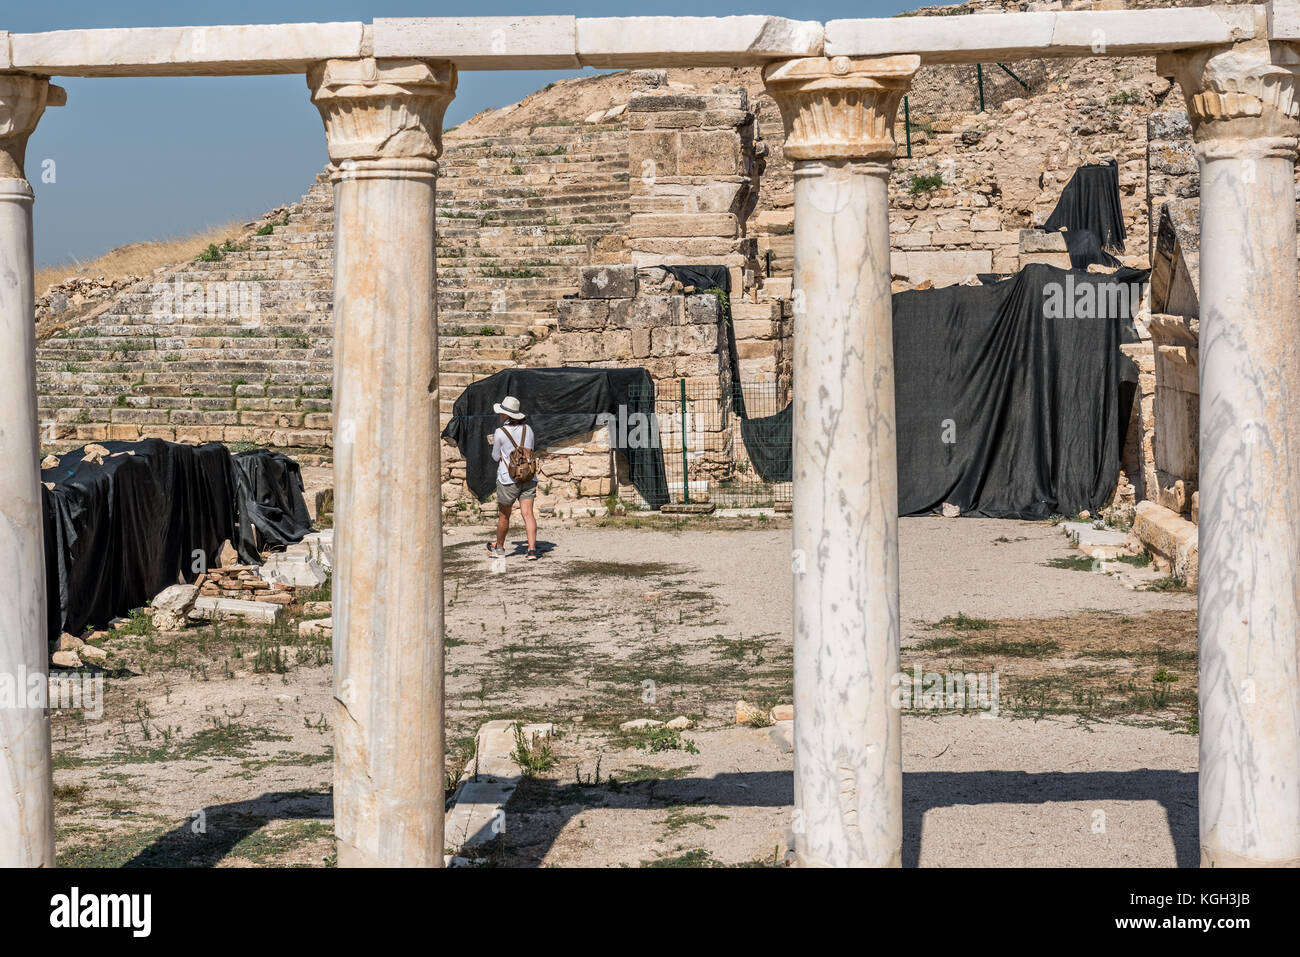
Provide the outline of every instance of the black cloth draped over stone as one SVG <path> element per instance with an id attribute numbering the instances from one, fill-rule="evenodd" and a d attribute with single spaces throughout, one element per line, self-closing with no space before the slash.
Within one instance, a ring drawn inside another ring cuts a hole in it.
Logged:
<path id="1" fill-rule="evenodd" d="M 1117 162 L 1113 159 L 1105 163 L 1080 166 L 1063 189 L 1056 206 L 1042 228 L 1046 232 L 1066 231 L 1066 241 L 1073 269 L 1083 269 L 1093 263 L 1115 267 L 1121 265 L 1108 251 L 1125 251 L 1126 232 L 1121 204 Z M 1081 233 L 1091 233 L 1096 242 L 1086 236 Z"/>
<path id="2" fill-rule="evenodd" d="M 892 296 L 900 515 L 927 514 L 950 502 L 970 516 L 1040 518 L 1102 507 L 1114 489 L 1133 395 L 1132 368 L 1119 351 L 1120 344 L 1134 339 L 1132 315 L 1137 308 L 1146 271 L 1122 270 L 1109 276 L 1032 264 L 1014 276 L 983 285 L 900 292 Z M 777 414 L 756 420 L 746 419 L 739 382 L 732 383 L 747 453 L 765 482 L 790 481 L 793 419 L 789 403 Z M 680 280 L 704 287 L 722 284 L 716 273 L 697 269 L 695 279 L 681 267 L 672 267 Z M 1050 295 L 1058 295 L 1059 311 L 1047 308 Z M 730 335 L 733 369 L 737 368 L 734 337 Z"/>
<path id="3" fill-rule="evenodd" d="M 297 475 L 297 464 L 275 452 L 251 455 L 239 466 L 222 443 L 193 446 L 148 439 L 137 442 L 100 442 L 109 452 L 101 464 L 85 460 L 85 448 L 63 454 L 56 465 L 42 471 L 42 497 L 47 594 L 48 637 L 53 641 L 61 631 L 79 635 L 88 626 L 101 627 L 148 602 L 163 589 L 180 581 L 193 582 L 204 568 L 218 568 L 221 545 L 229 540 L 244 561 L 259 562 L 253 530 L 266 545 L 285 544 L 300 540 L 310 528 L 299 480 L 295 502 L 283 500 L 281 489 L 292 498 L 296 487 L 282 476 Z M 284 463 L 252 468 L 255 478 L 247 477 L 252 461 L 282 459 Z M 277 523 L 267 521 L 279 506 L 293 517 Z"/>
<path id="4" fill-rule="evenodd" d="M 500 422 L 492 407 L 509 394 L 518 398 L 534 433 L 534 445 L 540 451 L 597 428 L 600 414 L 613 416 L 615 422 L 628 422 L 627 427 L 614 428 L 612 445 L 626 456 L 632 484 L 651 507 L 657 509 L 667 501 L 667 482 L 661 445 L 648 434 L 652 426 L 657 439 L 653 380 L 645 368 L 588 368 L 564 367 L 543 369 L 514 368 L 503 370 L 470 385 L 454 402 L 453 415 L 441 435 L 455 442 L 466 460 L 466 481 L 481 503 L 495 491 L 497 463 L 491 457 L 490 439 Z"/>
<path id="5" fill-rule="evenodd" d="M 233 459 L 236 477 L 240 541 L 236 545 L 241 562 L 248 564 L 260 562 L 259 552 L 299 542 L 311 530 L 311 521 L 304 495 L 304 489 L 299 463 L 284 455 L 268 449 L 254 449 L 234 454 Z"/>
<path id="6" fill-rule="evenodd" d="M 1124 380 L 1130 376 L 1119 347 L 1127 338 L 1146 271 L 1126 270 L 1107 276 L 1032 264 L 1014 276 L 994 284 L 901 292 L 893 296 L 893 316 L 900 514 L 925 514 L 949 502 L 971 516 L 1037 519 L 1102 507 L 1109 498 L 1117 479 L 1131 393 Z M 1057 293 L 1065 298 L 1059 319 L 1044 304 Z"/>

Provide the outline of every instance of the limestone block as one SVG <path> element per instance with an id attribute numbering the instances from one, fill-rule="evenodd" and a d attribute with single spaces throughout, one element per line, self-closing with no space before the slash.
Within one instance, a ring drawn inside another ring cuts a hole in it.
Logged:
<path id="1" fill-rule="evenodd" d="M 330 637 L 332 633 L 332 617 L 322 619 L 308 620 L 300 622 L 298 629 L 299 638 L 305 639 Z"/>
<path id="2" fill-rule="evenodd" d="M 1147 549 L 1168 561 L 1174 573 L 1185 579 L 1189 588 L 1195 588 L 1198 575 L 1198 539 L 1197 526 L 1186 520 L 1176 513 L 1153 502 L 1139 502 L 1136 508 L 1133 529 L 1134 533 Z"/>
<path id="3" fill-rule="evenodd" d="M 571 16 L 504 16 L 500 17 L 444 17 L 376 18 L 373 24 L 374 57 L 452 60 L 461 70 L 525 69 L 578 67 L 576 18 Z"/>
<path id="4" fill-rule="evenodd" d="M 891 270 L 895 276 L 904 277 L 913 284 L 929 281 L 938 286 L 960 283 L 971 276 L 992 271 L 992 252 L 988 250 L 893 250 L 891 254 Z"/>
<path id="5" fill-rule="evenodd" d="M 603 329 L 608 325 L 610 313 L 609 300 L 605 299 L 577 299 L 557 301 L 557 323 L 559 331 L 585 331 Z"/>
<path id="6" fill-rule="evenodd" d="M 195 602 L 187 616 L 192 620 L 221 620 L 232 618 L 253 622 L 271 623 L 277 620 L 281 609 L 281 605 L 245 600 L 201 596 Z"/>
<path id="7" fill-rule="evenodd" d="M 579 297 L 586 299 L 602 299 L 631 298 L 636 295 L 636 267 L 629 265 L 609 265 L 582 269 Z"/>
<path id="8" fill-rule="evenodd" d="M 729 213 L 717 214 L 690 213 L 681 215 L 663 214 L 641 214 L 632 217 L 628 227 L 628 235 L 633 238 L 652 237 L 736 237 L 739 233 L 739 225 L 737 217 Z"/>
<path id="9" fill-rule="evenodd" d="M 719 298 L 712 294 L 704 293 L 689 296 L 685 298 L 686 315 L 685 320 L 688 324 L 705 325 L 713 325 L 720 321 L 721 315 L 721 304 Z"/>
<path id="10" fill-rule="evenodd" d="M 770 60 L 821 55 L 823 31 L 820 23 L 757 15 L 719 17 L 678 17 L 580 18 L 577 22 L 577 42 L 579 61 L 586 66 L 622 68 L 646 67 L 717 66 L 729 67 L 764 64 Z"/>
<path id="11" fill-rule="evenodd" d="M 318 560 L 303 554 L 286 553 L 273 553 L 260 568 L 258 574 L 263 581 L 300 587 L 317 587 L 323 584 L 328 576 L 325 566 Z"/>
<path id="12" fill-rule="evenodd" d="M 12 62 L 10 52 L 10 31 L 0 31 L 0 70 L 7 70 L 11 68 Z"/>
<path id="13" fill-rule="evenodd" d="M 682 323 L 683 301 L 689 303 L 691 297 L 686 298 L 676 295 L 641 295 L 634 299 L 617 302 L 611 309 L 610 327 L 634 329 L 675 325 Z"/>
<path id="14" fill-rule="evenodd" d="M 678 157 L 678 172 L 682 175 L 738 175 L 743 169 L 742 144 L 740 135 L 730 131 L 703 131 L 699 132 L 684 132 L 680 134 L 680 149 Z"/>
<path id="15" fill-rule="evenodd" d="M 660 357 L 679 355 L 689 355 L 715 352 L 718 347 L 718 330 L 716 326 L 688 325 L 679 327 L 657 328 L 651 330 L 651 354 Z"/>
<path id="16" fill-rule="evenodd" d="M 199 596 L 199 589 L 196 585 L 179 584 L 170 586 L 155 596 L 150 605 L 154 610 L 153 625 L 161 631 L 171 631 L 183 629 L 186 623 L 186 617 Z"/>
<path id="17" fill-rule="evenodd" d="M 629 169 L 634 173 L 630 184 L 634 187 L 639 183 L 652 187 L 657 177 L 676 175 L 679 148 L 677 132 L 647 131 L 632 130 L 628 135 Z"/>

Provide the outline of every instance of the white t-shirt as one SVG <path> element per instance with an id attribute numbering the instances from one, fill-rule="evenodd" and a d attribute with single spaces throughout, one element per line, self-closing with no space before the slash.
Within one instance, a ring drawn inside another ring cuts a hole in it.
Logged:
<path id="1" fill-rule="evenodd" d="M 516 446 L 534 449 L 534 435 L 532 429 L 523 424 L 516 425 L 498 427 L 494 434 L 492 454 L 493 459 L 498 462 L 497 483 L 504 485 L 514 484 L 507 467 L 508 459 Z M 506 434 L 507 427 L 510 431 L 510 439 Z M 516 441 L 512 445 L 511 438 Z"/>

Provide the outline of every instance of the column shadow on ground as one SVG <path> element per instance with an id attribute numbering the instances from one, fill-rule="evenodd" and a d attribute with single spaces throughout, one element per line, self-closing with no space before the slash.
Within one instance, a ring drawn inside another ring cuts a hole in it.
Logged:
<path id="1" fill-rule="evenodd" d="M 961 805 L 998 804 L 1036 805 L 1055 802 L 1154 801 L 1163 807 L 1174 847 L 1177 867 L 1196 867 L 1199 862 L 1197 772 L 1141 769 L 1124 771 L 1058 772 L 1035 773 L 1011 771 L 905 772 L 903 776 L 903 867 L 918 867 L 924 814 L 931 809 Z M 1080 821 L 1080 828 L 1090 828 L 1090 821 Z"/>
<path id="2" fill-rule="evenodd" d="M 268 792 L 249 800 L 209 806 L 192 813 L 185 822 L 154 839 L 121 866 L 129 868 L 213 867 L 230 854 L 239 843 L 273 820 L 325 820 L 332 827 L 332 796 L 326 792 Z"/>

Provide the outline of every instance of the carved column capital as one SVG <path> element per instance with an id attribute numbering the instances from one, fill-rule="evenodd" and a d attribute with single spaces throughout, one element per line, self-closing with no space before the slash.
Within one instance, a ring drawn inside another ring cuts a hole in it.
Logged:
<path id="1" fill-rule="evenodd" d="M 811 57 L 770 64 L 763 70 L 765 84 L 781 110 L 786 134 L 784 155 L 793 160 L 891 160 L 896 150 L 893 132 L 898 106 L 921 62 L 916 55 L 900 55 L 881 58 Z"/>
<path id="2" fill-rule="evenodd" d="M 1177 79 L 1183 91 L 1194 138 L 1201 153 L 1210 156 L 1294 156 L 1300 131 L 1300 105 L 1296 98 L 1296 85 L 1300 70 L 1300 48 L 1293 44 L 1260 40 L 1163 55 L 1157 59 L 1158 72 Z"/>
<path id="3" fill-rule="evenodd" d="M 26 145 L 46 107 L 63 106 L 66 102 L 66 92 L 60 87 L 51 85 L 46 77 L 15 73 L 0 73 L 0 179 L 26 179 L 24 168 Z"/>
<path id="4" fill-rule="evenodd" d="M 325 126 L 330 159 L 336 168 L 335 178 L 362 175 L 368 170 L 433 172 L 442 149 L 441 131 L 444 114 L 456 92 L 457 70 L 449 61 L 363 58 L 327 60 L 312 66 L 306 76 L 312 100 L 319 110 Z"/>

